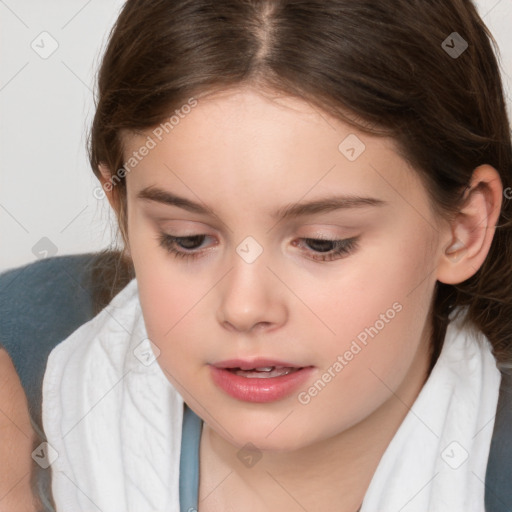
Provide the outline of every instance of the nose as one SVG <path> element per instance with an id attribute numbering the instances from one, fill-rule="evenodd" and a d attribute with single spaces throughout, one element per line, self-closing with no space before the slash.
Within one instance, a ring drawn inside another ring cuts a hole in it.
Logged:
<path id="1" fill-rule="evenodd" d="M 273 330 L 286 323 L 288 312 L 285 295 L 286 291 L 274 274 L 267 268 L 264 258 L 260 257 L 254 263 L 248 263 L 234 254 L 233 267 L 220 284 L 220 300 L 217 315 L 218 322 L 226 329 L 236 332 L 253 332 L 263 330 Z"/>

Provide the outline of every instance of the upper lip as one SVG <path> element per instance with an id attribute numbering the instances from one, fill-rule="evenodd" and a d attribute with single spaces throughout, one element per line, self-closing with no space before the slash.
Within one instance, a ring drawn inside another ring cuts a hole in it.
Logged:
<path id="1" fill-rule="evenodd" d="M 242 370 L 249 370 L 257 368 L 271 367 L 284 368 L 302 368 L 303 366 L 288 362 L 264 358 L 256 358 L 254 359 L 233 359 L 221 361 L 212 365 L 218 368 L 239 368 Z"/>

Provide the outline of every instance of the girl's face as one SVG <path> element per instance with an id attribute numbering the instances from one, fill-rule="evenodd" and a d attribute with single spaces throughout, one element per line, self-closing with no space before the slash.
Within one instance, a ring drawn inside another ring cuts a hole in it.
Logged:
<path id="1" fill-rule="evenodd" d="M 186 401 L 220 436 L 238 447 L 250 442 L 265 450 L 295 450 L 330 438 L 363 421 L 367 422 L 393 410 L 405 414 L 404 404 L 411 405 L 428 375 L 430 334 L 429 310 L 436 278 L 436 270 L 448 229 L 430 210 L 427 193 L 414 170 L 397 154 L 390 139 L 369 136 L 295 98 L 266 96 L 247 87 L 189 102 L 164 126 L 126 138 L 126 157 L 137 163 L 127 174 L 128 226 L 129 250 L 134 263 L 143 314 L 149 337 L 159 350 L 158 364 Z"/>

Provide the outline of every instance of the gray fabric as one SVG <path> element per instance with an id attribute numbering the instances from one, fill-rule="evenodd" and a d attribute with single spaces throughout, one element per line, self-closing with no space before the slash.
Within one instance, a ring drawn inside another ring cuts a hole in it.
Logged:
<path id="1" fill-rule="evenodd" d="M 182 437 L 180 459 L 179 491 L 180 501 L 180 512 L 197 512 L 198 508 L 199 466 L 199 456 L 200 440 L 203 422 L 185 403 L 182 430 Z"/>
<path id="2" fill-rule="evenodd" d="M 42 260 L 0 274 L 0 343 L 8 352 L 18 373 L 26 393 L 31 415 L 37 426 L 41 429 L 41 388 L 48 355 L 56 345 L 93 316 L 92 311 L 90 272 L 89 266 L 95 254 L 55 257 Z"/>
<path id="3" fill-rule="evenodd" d="M 486 475 L 485 507 L 487 512 L 512 512 L 512 371 L 502 371 L 502 378 L 495 422 Z"/>

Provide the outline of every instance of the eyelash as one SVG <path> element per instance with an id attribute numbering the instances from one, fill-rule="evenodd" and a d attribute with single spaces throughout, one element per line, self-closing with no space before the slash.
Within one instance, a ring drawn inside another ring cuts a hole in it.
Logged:
<path id="1" fill-rule="evenodd" d="M 333 244 L 334 248 L 329 251 L 313 251 L 313 254 L 322 255 L 320 258 L 315 257 L 311 258 L 316 261 L 327 262 L 342 258 L 354 252 L 358 247 L 359 236 L 353 238 L 338 240 L 325 239 L 305 238 L 299 239 L 311 243 L 328 243 Z M 160 246 L 177 258 L 188 260 L 193 260 L 201 256 L 201 252 L 189 252 L 176 249 L 175 243 L 185 240 L 203 239 L 208 235 L 193 235 L 181 237 L 170 235 L 166 233 L 160 233 L 158 238 Z"/>

